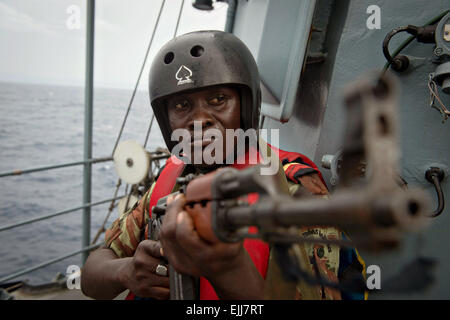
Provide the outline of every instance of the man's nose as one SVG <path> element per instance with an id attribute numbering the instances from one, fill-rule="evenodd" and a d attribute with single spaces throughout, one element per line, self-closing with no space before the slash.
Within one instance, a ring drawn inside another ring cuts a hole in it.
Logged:
<path id="1" fill-rule="evenodd" d="M 194 128 L 200 128 L 203 130 L 202 131 L 211 127 L 214 125 L 214 119 L 211 114 L 212 113 L 208 112 L 207 107 L 199 105 L 198 105 L 196 106 L 195 106 L 190 120 L 188 124 L 188 127 L 190 131 L 194 131 Z M 197 123 L 196 125 L 195 127 L 195 123 Z"/>

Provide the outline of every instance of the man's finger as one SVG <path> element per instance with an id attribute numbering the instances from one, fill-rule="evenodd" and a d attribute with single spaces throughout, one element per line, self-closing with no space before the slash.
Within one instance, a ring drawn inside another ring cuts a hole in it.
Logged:
<path id="1" fill-rule="evenodd" d="M 170 194 L 167 198 L 167 205 L 168 205 L 175 201 L 175 200 L 180 201 L 181 199 L 185 199 L 185 198 L 184 194 L 180 193 L 176 194 Z"/>
<path id="2" fill-rule="evenodd" d="M 316 185 L 320 190 L 323 195 L 328 194 L 328 191 L 326 187 L 318 177 L 317 179 L 313 180 Z"/>
<path id="3" fill-rule="evenodd" d="M 328 194 L 328 190 L 327 190 L 326 186 L 324 186 L 319 177 L 318 174 L 314 173 L 313 174 L 309 174 L 299 178 L 302 185 L 314 194 L 319 194 L 321 195 Z"/>
<path id="4" fill-rule="evenodd" d="M 168 194 L 167 201 L 166 200 L 167 204 L 169 204 L 174 200 L 175 196 L 176 195 L 171 194 L 169 196 Z"/>
<path id="5" fill-rule="evenodd" d="M 158 258 L 159 258 L 163 257 L 161 253 L 161 243 L 157 241 L 149 240 L 143 240 L 140 244 L 146 253 L 147 253 L 153 257 Z"/>
<path id="6" fill-rule="evenodd" d="M 151 278 L 149 278 L 146 280 L 146 284 L 149 288 L 152 287 L 162 287 L 169 288 L 170 286 L 170 281 L 168 276 L 161 276 L 156 274 L 152 274 Z"/>
<path id="7" fill-rule="evenodd" d="M 300 179 L 301 184 L 311 192 L 314 194 L 318 193 L 319 190 L 320 192 L 320 188 L 313 183 L 310 177 L 306 176 Z"/>
<path id="8" fill-rule="evenodd" d="M 168 288 L 162 287 L 153 287 L 149 289 L 149 291 L 148 296 L 151 297 L 155 298 L 159 300 L 164 300 L 169 299 L 170 295 L 170 291 Z"/>
<path id="9" fill-rule="evenodd" d="M 195 230 L 194 222 L 191 216 L 185 211 L 181 211 L 177 217 L 177 222 L 176 237 L 181 247 L 185 248 L 194 249 L 194 250 L 203 248 L 204 244 L 205 244 L 198 234 Z"/>
<path id="10" fill-rule="evenodd" d="M 169 231 L 169 233 L 175 230 L 176 226 L 176 217 L 179 212 L 182 211 L 184 206 L 186 202 L 185 197 L 183 194 L 178 194 L 167 206 L 166 213 L 163 217 L 163 228 L 165 231 Z"/>

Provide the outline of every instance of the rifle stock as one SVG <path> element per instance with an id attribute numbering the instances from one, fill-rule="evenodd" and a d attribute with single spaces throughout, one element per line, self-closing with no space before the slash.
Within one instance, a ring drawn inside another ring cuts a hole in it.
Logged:
<path id="1" fill-rule="evenodd" d="M 181 274 L 175 270 L 171 264 L 166 261 L 169 272 L 170 294 L 170 300 L 196 300 L 199 296 L 199 289 L 198 278 L 188 275 Z M 158 200 L 157 205 L 152 210 L 152 217 L 150 223 L 150 227 L 149 238 L 155 241 L 159 241 L 159 236 L 162 224 L 163 217 L 165 214 L 167 206 L 167 199 L 169 195 Z M 180 192 L 176 192 L 172 194 L 177 194 Z"/>

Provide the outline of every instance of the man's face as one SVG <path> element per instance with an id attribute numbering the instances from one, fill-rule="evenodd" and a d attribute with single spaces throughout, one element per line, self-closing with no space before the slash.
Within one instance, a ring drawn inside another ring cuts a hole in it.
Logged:
<path id="1" fill-rule="evenodd" d="M 234 88 L 225 86 L 216 86 L 188 93 L 175 95 L 167 99 L 168 115 L 169 122 L 172 130 L 181 129 L 185 129 L 189 131 L 192 140 L 191 145 L 191 154 L 193 154 L 195 146 L 204 150 L 212 141 L 208 139 L 202 138 L 203 134 L 206 130 L 213 129 L 220 133 L 223 147 L 222 152 L 224 161 L 226 155 L 225 151 L 226 143 L 226 129 L 240 129 L 240 96 L 238 90 Z M 202 135 L 198 136 L 198 131 L 194 137 L 194 127 L 197 131 L 201 128 Z"/>

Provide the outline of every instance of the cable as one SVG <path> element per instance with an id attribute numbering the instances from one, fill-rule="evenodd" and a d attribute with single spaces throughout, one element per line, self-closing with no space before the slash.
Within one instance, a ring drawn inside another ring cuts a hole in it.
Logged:
<path id="1" fill-rule="evenodd" d="M 176 24 L 173 36 L 173 38 L 175 38 L 177 34 L 179 25 L 181 18 L 184 6 L 185 0 L 182 0 L 181 6 L 180 7 Z M 144 143 L 144 149 L 145 149 L 147 144 L 152 127 L 155 116 L 153 114 L 149 125 Z"/>
<path id="2" fill-rule="evenodd" d="M 390 55 L 388 46 L 390 41 L 392 37 L 401 32 L 405 32 L 412 33 L 414 29 L 413 26 L 409 25 L 407 26 L 399 27 L 394 29 L 388 33 L 383 41 L 382 50 L 383 48 L 383 53 L 390 66 L 396 71 L 404 71 L 409 65 L 409 60 L 404 56 L 395 55 L 394 58 Z M 415 37 L 413 35 L 413 40 Z"/>
<path id="3" fill-rule="evenodd" d="M 138 87 L 147 59 L 150 50 L 156 31 L 165 3 L 165 0 L 163 0 L 162 4 L 160 8 L 153 32 L 147 48 L 144 60 L 141 67 L 140 71 L 134 90 L 130 101 L 124 118 L 117 138 L 113 149 L 112 154 L 113 156 L 119 141 L 123 132 L 126 120 L 127 120 L 131 106 L 134 100 L 135 95 L 137 91 Z"/>
<path id="4" fill-rule="evenodd" d="M 175 38 L 178 30 L 180 20 L 184 6 L 184 4 L 185 0 L 182 0 L 182 4 L 181 4 L 178 16 L 176 25 L 173 37 Z"/>
<path id="5" fill-rule="evenodd" d="M 436 109 L 440 112 L 443 117 L 443 123 L 447 120 L 450 115 L 450 112 L 446 107 L 440 98 L 438 92 L 437 84 L 436 83 L 433 79 L 433 75 L 431 74 L 430 73 L 427 85 L 430 92 L 430 101 L 429 106 Z M 438 104 L 435 103 L 437 100 Z"/>
<path id="6" fill-rule="evenodd" d="M 417 34 L 411 36 L 403 42 L 400 45 L 394 52 L 391 56 L 391 54 L 389 54 L 388 48 L 387 51 L 388 54 L 391 59 L 385 56 L 387 58 L 388 62 L 384 65 L 382 73 L 383 75 L 391 65 L 391 61 L 396 59 L 396 58 L 402 50 L 403 50 L 416 38 Z M 418 28 L 425 28 L 428 26 L 433 25 L 440 21 L 446 14 L 450 12 L 450 10 L 446 10 L 437 16 L 433 18 L 427 22 L 421 27 Z M 390 39 L 394 35 L 400 32 L 401 31 L 397 31 L 388 38 Z M 383 41 L 383 51 L 385 54 L 385 41 Z M 389 33 L 388 34 L 385 39 L 395 30 L 400 29 L 396 28 Z M 388 44 L 387 42 L 386 47 L 387 48 Z M 402 27 L 400 28 L 405 28 L 406 27 Z"/>
<path id="7" fill-rule="evenodd" d="M 155 117 L 154 114 L 153 114 L 148 128 L 146 136 L 143 147 L 144 147 L 145 150 L 149 137 L 152 127 L 153 123 Z"/>
<path id="8" fill-rule="evenodd" d="M 112 153 L 113 156 L 118 144 L 120 139 L 133 102 L 136 94 L 143 71 L 147 60 L 148 56 L 150 50 L 163 9 L 165 4 L 165 0 L 163 0 L 161 5 L 153 31 L 151 36 L 141 68 L 130 100 L 127 109 L 125 116 L 122 122 L 118 137 L 117 136 Z M 99 237 L 105 230 L 105 226 L 107 221 L 115 206 L 115 201 L 113 200 L 110 206 L 107 214 L 102 225 L 99 229 L 92 243 L 95 244 Z M 116 187 L 114 199 L 116 196 L 119 188 L 121 184 L 121 180 L 119 177 Z M 146 145 L 151 128 L 153 122 L 153 118 L 152 118 L 145 142 Z M 131 195 L 128 195 L 127 204 L 128 206 L 129 196 Z M 125 195 L 127 192 L 125 190 Z"/>
<path id="9" fill-rule="evenodd" d="M 95 237 L 91 244 L 95 244 L 100 236 L 105 230 L 105 227 L 108 220 L 115 206 L 115 199 L 117 196 L 117 194 L 121 184 L 121 179 L 119 178 L 117 183 L 116 186 L 113 199 L 111 203 L 107 214 L 100 228 L 99 228 Z"/>

